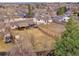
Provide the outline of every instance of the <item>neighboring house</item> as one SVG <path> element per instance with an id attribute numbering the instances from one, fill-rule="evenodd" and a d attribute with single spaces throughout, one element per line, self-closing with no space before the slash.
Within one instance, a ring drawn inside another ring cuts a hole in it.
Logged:
<path id="1" fill-rule="evenodd" d="M 51 16 L 47 13 L 38 13 L 40 14 L 36 14 L 36 15 L 33 19 L 34 23 L 38 24 L 36 25 L 44 24 L 48 24 L 52 22 Z"/>
<path id="2" fill-rule="evenodd" d="M 42 19 L 34 18 L 33 19 L 34 23 L 38 25 L 42 24 L 46 24 L 46 21 Z"/>
<path id="3" fill-rule="evenodd" d="M 70 18 L 66 16 L 63 16 L 62 21 L 67 22 L 68 22 L 68 21 Z"/>
<path id="4" fill-rule="evenodd" d="M 14 22 L 10 22 L 11 28 L 11 29 L 22 28 L 26 28 L 26 27 L 34 25 L 33 19 L 25 19 L 27 20 L 22 20 Z"/>
<path id="5" fill-rule="evenodd" d="M 19 21 L 26 20 L 26 18 L 22 18 L 21 17 L 17 18 L 10 18 L 12 19 L 6 18 L 8 19 L 4 20 L 4 23 L 15 22 Z"/>
<path id="6" fill-rule="evenodd" d="M 64 16 L 68 16 L 69 17 L 73 15 L 73 12 L 72 12 L 68 10 L 69 11 L 65 12 Z"/>
<path id="7" fill-rule="evenodd" d="M 17 16 L 24 18 L 26 18 L 28 15 L 24 13 L 20 14 L 17 14 Z"/>
<path id="8" fill-rule="evenodd" d="M 59 23 L 68 22 L 68 21 L 70 18 L 66 16 L 56 16 L 52 18 L 54 22 Z"/>

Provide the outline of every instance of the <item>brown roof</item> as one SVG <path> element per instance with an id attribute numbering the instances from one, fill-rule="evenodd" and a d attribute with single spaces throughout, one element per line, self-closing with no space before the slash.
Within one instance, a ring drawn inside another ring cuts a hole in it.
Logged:
<path id="1" fill-rule="evenodd" d="M 20 27 L 24 26 L 28 26 L 29 24 L 33 24 L 33 20 L 31 19 L 25 19 L 27 20 L 23 20 L 14 22 L 10 22 L 10 23 L 12 26 L 15 25 Z"/>

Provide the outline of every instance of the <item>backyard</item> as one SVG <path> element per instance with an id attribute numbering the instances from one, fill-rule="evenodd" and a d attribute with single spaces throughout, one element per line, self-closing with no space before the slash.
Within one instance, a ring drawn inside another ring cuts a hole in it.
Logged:
<path id="1" fill-rule="evenodd" d="M 49 36 L 43 32 L 44 31 L 48 33 L 48 34 L 51 33 L 51 35 L 55 35 L 54 34 L 57 36 L 65 30 L 63 29 L 65 29 L 63 25 L 54 23 L 50 24 L 44 25 L 38 26 L 42 28 L 40 29 L 44 29 L 43 30 L 42 32 L 39 28 L 33 28 L 18 30 L 13 30 L 11 31 L 13 35 L 14 36 L 19 35 L 20 37 L 19 41 L 21 39 L 23 39 L 27 42 L 23 44 L 25 45 L 24 46 L 29 49 L 34 51 L 37 52 L 43 51 L 50 50 L 52 49 L 55 42 L 55 37 L 54 36 Z M 1 38 L 0 40 L 0 51 L 2 52 L 3 51 L 7 51 L 12 47 L 13 47 L 14 44 L 11 43 L 5 44 L 3 40 Z"/>

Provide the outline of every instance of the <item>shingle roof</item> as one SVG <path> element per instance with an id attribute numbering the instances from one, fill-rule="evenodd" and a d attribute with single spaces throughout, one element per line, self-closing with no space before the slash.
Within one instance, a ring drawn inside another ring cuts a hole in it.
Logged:
<path id="1" fill-rule="evenodd" d="M 15 25 L 20 27 L 24 26 L 28 26 L 29 24 L 33 24 L 33 20 L 31 19 L 25 19 L 27 20 L 23 20 L 14 22 L 10 22 L 10 23 L 12 26 Z"/>
<path id="2" fill-rule="evenodd" d="M 42 12 L 38 12 L 35 14 L 35 18 L 37 18 L 37 20 L 41 20 L 39 19 L 46 20 L 50 20 L 51 18 L 51 16 L 46 12 L 44 12 L 40 13 Z"/>

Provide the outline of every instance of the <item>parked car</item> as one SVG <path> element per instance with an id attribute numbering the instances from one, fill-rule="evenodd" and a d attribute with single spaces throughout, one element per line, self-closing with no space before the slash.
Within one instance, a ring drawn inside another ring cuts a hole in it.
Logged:
<path id="1" fill-rule="evenodd" d="M 5 43 L 9 43 L 12 42 L 12 38 L 13 39 L 11 34 L 7 34 L 5 35 L 4 36 L 4 41 Z"/>

